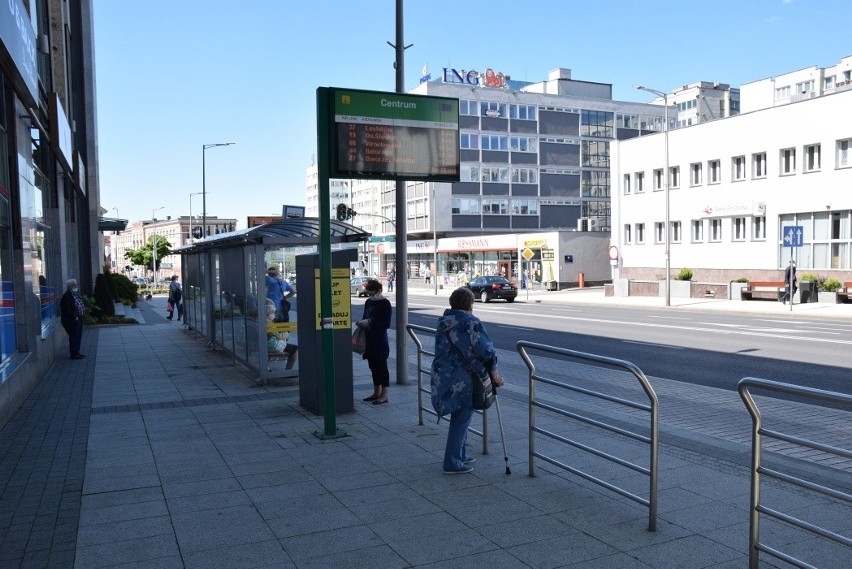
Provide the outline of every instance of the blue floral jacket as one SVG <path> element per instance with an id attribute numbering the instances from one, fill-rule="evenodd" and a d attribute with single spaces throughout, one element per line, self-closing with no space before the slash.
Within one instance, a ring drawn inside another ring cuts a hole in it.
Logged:
<path id="1" fill-rule="evenodd" d="M 480 320 L 467 311 L 452 309 L 447 309 L 439 320 L 435 340 L 435 355 L 432 365 L 431 396 L 434 409 L 441 417 L 461 408 L 472 407 L 472 379 L 458 353 L 450 344 L 450 339 L 466 358 L 475 371 L 479 374 L 492 369 L 497 363 L 496 351 Z"/>

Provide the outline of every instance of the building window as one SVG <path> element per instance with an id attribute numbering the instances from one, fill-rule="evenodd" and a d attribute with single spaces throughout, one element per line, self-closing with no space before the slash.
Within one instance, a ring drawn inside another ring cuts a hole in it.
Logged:
<path id="1" fill-rule="evenodd" d="M 828 76 L 824 77 L 824 89 L 827 90 L 833 90 L 835 85 L 834 80 L 834 76 Z"/>
<path id="2" fill-rule="evenodd" d="M 690 186 L 698 186 L 702 184 L 702 163 L 694 163 L 690 165 Z"/>
<path id="3" fill-rule="evenodd" d="M 625 244 L 631 244 L 632 240 L 631 241 L 632 234 L 631 229 L 631 225 L 629 224 L 625 224 L 624 229 L 624 240 Z"/>
<path id="4" fill-rule="evenodd" d="M 702 243 L 704 240 L 704 224 L 703 220 L 692 220 L 691 225 L 691 239 L 693 243 Z"/>
<path id="5" fill-rule="evenodd" d="M 460 168 L 460 182 L 480 182 L 480 169 L 478 165 L 472 165 L 462 164 Z"/>
<path id="6" fill-rule="evenodd" d="M 722 219 L 710 219 L 710 231 L 709 242 L 721 242 L 722 238 Z"/>
<path id="7" fill-rule="evenodd" d="M 536 120 L 537 116 L 537 107 L 534 105 L 521 105 L 511 104 L 509 107 L 510 118 L 522 120 Z"/>
<path id="8" fill-rule="evenodd" d="M 538 215 L 538 201 L 533 199 L 523 200 L 525 199 L 514 199 L 511 201 L 512 213 L 514 215 Z"/>
<path id="9" fill-rule="evenodd" d="M 625 174 L 624 177 L 624 194 L 627 195 L 631 194 L 631 175 L 629 174 Z"/>
<path id="10" fill-rule="evenodd" d="M 752 154 L 752 179 L 765 178 L 766 176 L 766 152 L 762 153 L 758 153 Z"/>
<path id="11" fill-rule="evenodd" d="M 775 89 L 775 97 L 776 101 L 780 100 L 789 99 L 791 94 L 791 88 L 788 84 L 787 86 L 781 87 Z"/>
<path id="12" fill-rule="evenodd" d="M 670 167 L 669 171 L 670 183 L 672 188 L 679 188 L 680 185 L 679 180 L 679 166 L 673 166 L 675 167 Z"/>
<path id="13" fill-rule="evenodd" d="M 508 136 L 492 135 L 483 135 L 481 141 L 483 150 L 497 150 L 504 151 L 508 150 Z"/>
<path id="14" fill-rule="evenodd" d="M 796 93 L 798 94 L 805 95 L 814 92 L 814 80 L 809 80 L 802 82 L 796 84 Z"/>
<path id="15" fill-rule="evenodd" d="M 682 225 L 680 221 L 671 221 L 671 243 L 680 243 L 682 239 Z"/>
<path id="16" fill-rule="evenodd" d="M 717 184 L 721 182 L 721 168 L 719 160 L 712 160 L 708 162 L 708 174 L 709 178 L 708 183 L 711 184 Z"/>
<path id="17" fill-rule="evenodd" d="M 537 184 L 537 170 L 533 168 L 512 168 L 512 182 L 520 184 Z"/>
<path id="18" fill-rule="evenodd" d="M 592 167 L 609 168 L 609 142 L 584 140 L 581 142 L 582 166 L 587 167 Z"/>
<path id="19" fill-rule="evenodd" d="M 506 118 L 507 114 L 507 106 L 505 103 L 491 102 L 484 101 L 480 103 L 480 115 L 484 117 L 501 118 Z"/>
<path id="20" fill-rule="evenodd" d="M 508 215 L 508 199 L 482 199 L 482 215 Z"/>
<path id="21" fill-rule="evenodd" d="M 610 175 L 608 171 L 584 170 L 581 173 L 581 189 L 583 197 L 610 197 Z"/>
<path id="22" fill-rule="evenodd" d="M 481 167 L 481 181 L 488 183 L 508 183 L 509 179 L 509 171 L 508 167 Z"/>
<path id="23" fill-rule="evenodd" d="M 804 147 L 804 171 L 807 172 L 819 171 L 821 166 L 820 151 L 820 144 L 810 145 Z"/>
<path id="24" fill-rule="evenodd" d="M 655 222 L 654 227 L 655 243 L 660 244 L 665 243 L 665 239 L 664 222 Z"/>
<path id="25" fill-rule="evenodd" d="M 480 204 L 479 199 L 461 198 L 454 198 L 452 201 L 452 209 L 451 207 L 452 214 L 465 215 L 477 215 L 481 212 L 479 208 Z"/>
<path id="26" fill-rule="evenodd" d="M 585 110 L 581 112 L 581 128 L 580 135 L 601 138 L 613 138 L 614 118 L 614 113 L 610 112 Z"/>
<path id="27" fill-rule="evenodd" d="M 479 134 L 461 133 L 460 136 L 460 149 L 479 149 Z"/>
<path id="28" fill-rule="evenodd" d="M 635 175 L 635 193 L 644 193 L 644 172 L 637 172 Z"/>
<path id="29" fill-rule="evenodd" d="M 663 189 L 663 169 L 655 169 L 653 172 L 653 190 L 658 191 Z"/>
<path id="30" fill-rule="evenodd" d="M 732 158 L 732 181 L 738 181 L 745 180 L 746 176 L 745 156 L 737 156 Z"/>
<path id="31" fill-rule="evenodd" d="M 528 152 L 533 153 L 537 152 L 537 142 L 536 138 L 528 137 L 519 137 L 515 136 L 510 138 L 509 142 L 511 151 L 516 152 Z"/>
<path id="32" fill-rule="evenodd" d="M 736 217 L 738 218 L 733 218 L 732 222 L 733 233 L 732 237 L 734 241 L 745 241 L 747 237 L 747 227 L 746 218 L 742 217 Z"/>
<path id="33" fill-rule="evenodd" d="M 459 100 L 459 114 L 467 116 L 479 116 L 479 102 L 474 100 Z"/>
<path id="34" fill-rule="evenodd" d="M 789 148 L 781 150 L 781 159 L 780 170 L 782 175 L 787 175 L 794 174 L 796 169 L 796 153 L 794 148 Z"/>
<path id="35" fill-rule="evenodd" d="M 636 223 L 635 226 L 635 236 L 637 244 L 644 244 L 644 223 Z"/>
<path id="36" fill-rule="evenodd" d="M 759 217 L 754 217 L 752 222 L 753 240 L 758 240 L 758 241 L 766 239 L 766 216 L 757 216 Z"/>
<path id="37" fill-rule="evenodd" d="M 837 140 L 837 158 L 836 162 L 838 168 L 848 168 L 852 163 L 850 160 L 850 145 L 852 145 L 852 139 Z"/>

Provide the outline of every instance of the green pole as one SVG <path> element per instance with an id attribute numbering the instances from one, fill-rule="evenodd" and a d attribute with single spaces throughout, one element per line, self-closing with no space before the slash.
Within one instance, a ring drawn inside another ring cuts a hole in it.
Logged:
<path id="1" fill-rule="evenodd" d="M 334 368 L 334 339 L 332 301 L 332 279 L 329 178 L 331 153 L 331 139 L 330 116 L 333 102 L 330 98 L 330 88 L 317 88 L 318 181 L 318 196 L 320 231 L 319 246 L 320 268 L 320 305 L 322 336 L 324 395 L 325 393 L 324 434 L 317 433 L 320 438 L 334 438 L 346 435 L 336 428 L 336 402 Z"/>

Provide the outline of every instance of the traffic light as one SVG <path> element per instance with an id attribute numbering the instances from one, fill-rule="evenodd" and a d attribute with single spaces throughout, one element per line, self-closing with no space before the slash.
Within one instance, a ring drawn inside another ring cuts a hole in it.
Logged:
<path id="1" fill-rule="evenodd" d="M 338 221 L 345 221 L 347 218 L 347 212 L 348 208 L 347 208 L 346 204 L 342 203 L 337 206 L 336 213 Z"/>

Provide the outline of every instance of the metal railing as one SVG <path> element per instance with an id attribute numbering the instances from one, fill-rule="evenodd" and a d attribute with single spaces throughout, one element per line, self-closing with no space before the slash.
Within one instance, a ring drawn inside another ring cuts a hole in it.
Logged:
<path id="1" fill-rule="evenodd" d="M 436 329 L 408 323 L 406 330 L 415 343 L 417 350 L 417 381 L 418 425 L 424 425 L 424 412 L 433 416 L 438 417 L 431 404 L 431 358 L 427 366 L 423 357 L 434 358 L 435 353 L 425 349 L 422 341 L 415 332 L 421 332 L 435 338 Z M 482 415 L 482 430 L 479 431 L 471 427 L 467 428 L 471 432 L 482 437 L 482 454 L 488 454 L 488 410 L 478 411 L 474 413 Z M 424 394 L 428 396 L 427 405 L 423 404 Z M 424 377 L 428 378 L 424 388 Z"/>
<path id="2" fill-rule="evenodd" d="M 852 539 L 761 504 L 761 488 L 762 476 L 779 480 L 798 487 L 827 496 L 848 504 L 852 503 L 852 495 L 839 489 L 831 488 L 762 465 L 763 436 L 848 459 L 852 457 L 852 451 L 828 445 L 789 434 L 764 428 L 761 414 L 752 396 L 750 388 L 791 395 L 806 399 L 829 402 L 852 410 L 852 396 L 844 394 L 751 377 L 745 377 L 738 384 L 738 391 L 753 420 L 752 435 L 751 492 L 749 538 L 749 569 L 759 568 L 759 552 L 764 552 L 795 566 L 805 568 L 813 566 L 760 542 L 760 514 L 764 515 L 852 548 Z"/>
<path id="3" fill-rule="evenodd" d="M 648 531 L 656 531 L 658 479 L 658 399 L 650 383 L 641 370 L 630 362 L 587 353 L 519 340 L 517 349 L 529 370 L 529 476 L 535 476 L 535 457 L 545 461 L 648 507 L 649 511 Z M 529 355 L 528 350 L 546 353 L 607 366 L 629 372 L 638 380 L 650 404 L 639 403 L 612 395 L 565 383 L 539 375 Z M 551 412 L 650 445 L 649 464 L 647 468 L 543 428 L 537 425 L 536 411 L 537 407 Z M 641 434 L 543 402 L 536 397 L 536 382 L 557 387 L 635 409 L 646 411 L 650 413 L 649 435 Z M 535 439 L 536 433 L 569 445 L 649 477 L 649 493 L 647 499 L 574 467 L 561 462 L 536 450 Z"/>

